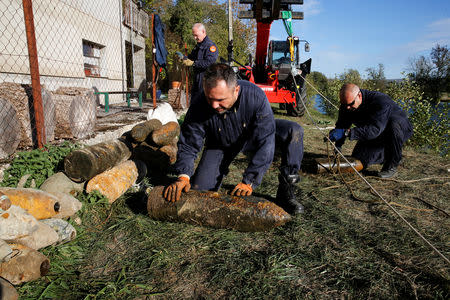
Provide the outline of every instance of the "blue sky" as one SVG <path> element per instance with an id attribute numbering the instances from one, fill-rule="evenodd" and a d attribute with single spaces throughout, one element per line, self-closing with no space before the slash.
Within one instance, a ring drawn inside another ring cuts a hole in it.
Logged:
<path id="1" fill-rule="evenodd" d="M 333 77 L 349 69 L 356 69 L 365 77 L 367 68 L 377 68 L 379 63 L 384 64 L 386 79 L 402 78 L 401 71 L 407 71 L 410 58 L 422 55 L 428 56 L 431 50 L 437 43 L 450 46 L 450 0 L 421 0 L 365 0 L 304 0 L 304 5 L 293 5 L 293 11 L 304 11 L 304 20 L 293 20 L 293 26 L 294 34 L 310 42 L 311 49 L 310 53 L 303 53 L 302 61 L 312 57 L 312 69 L 323 73 L 328 77 Z M 271 39 L 286 39 L 286 34 L 282 21 L 278 20 L 272 24 Z"/>

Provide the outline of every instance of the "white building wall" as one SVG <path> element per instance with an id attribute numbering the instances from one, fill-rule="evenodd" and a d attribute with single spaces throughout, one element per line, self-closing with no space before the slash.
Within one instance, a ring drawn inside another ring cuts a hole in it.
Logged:
<path id="1" fill-rule="evenodd" d="M 125 44 L 120 45 L 122 40 L 130 40 L 130 29 L 121 23 L 122 0 L 32 0 L 41 83 L 49 90 L 55 90 L 61 86 L 74 86 L 90 88 L 95 87 L 100 91 L 120 91 L 126 89 L 125 56 Z M 0 81 L 11 81 L 21 83 L 30 83 L 28 53 L 22 4 L 22 0 L 0 0 L 0 10 L 3 14 L 4 20 L 0 22 L 0 47 L 5 45 L 0 55 Z M 94 77 L 86 76 L 84 70 L 83 39 L 101 46 L 101 77 Z M 137 88 L 140 82 L 145 81 L 145 41 L 144 37 L 133 32 L 133 42 L 140 51 L 134 52 L 135 80 Z M 111 95 L 110 103 L 122 102 L 124 98 L 120 95 Z M 99 101 L 103 104 L 103 96 Z"/>

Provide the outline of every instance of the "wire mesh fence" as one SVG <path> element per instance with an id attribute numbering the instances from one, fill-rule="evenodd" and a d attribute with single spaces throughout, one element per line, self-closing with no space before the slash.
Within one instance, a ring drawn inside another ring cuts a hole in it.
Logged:
<path id="1" fill-rule="evenodd" d="M 144 99 L 147 93 L 147 83 L 145 62 L 146 40 L 149 36 L 149 16 L 133 0 L 33 0 L 31 5 L 31 0 L 0 0 L 0 159 L 6 158 L 19 149 L 36 146 L 41 138 L 42 143 L 50 143 L 58 139 L 83 138 L 92 134 L 96 123 L 98 107 L 106 104 L 123 103 L 126 98 L 126 93 L 118 93 L 132 90 L 142 92 Z M 109 103 L 105 103 L 105 95 L 97 92 L 114 92 L 107 98 Z M 32 67 L 37 62 L 37 71 Z M 37 56 L 33 58 L 33 47 Z"/>

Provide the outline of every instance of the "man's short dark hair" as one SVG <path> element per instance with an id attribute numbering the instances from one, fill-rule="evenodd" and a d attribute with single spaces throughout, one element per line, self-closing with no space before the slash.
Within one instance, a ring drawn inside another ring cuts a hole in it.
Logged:
<path id="1" fill-rule="evenodd" d="M 207 68 L 204 74 L 203 81 L 203 87 L 207 89 L 215 88 L 213 87 L 217 86 L 218 81 L 224 80 L 229 88 L 235 87 L 237 83 L 237 78 L 235 73 L 229 65 L 221 63 L 216 63 Z"/>

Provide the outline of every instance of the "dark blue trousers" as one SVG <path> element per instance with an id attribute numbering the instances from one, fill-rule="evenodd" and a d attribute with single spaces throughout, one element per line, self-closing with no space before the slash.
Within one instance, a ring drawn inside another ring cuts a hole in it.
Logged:
<path id="1" fill-rule="evenodd" d="M 201 93 L 202 93 L 203 89 L 202 83 L 203 75 L 204 72 L 198 72 L 200 73 L 195 72 L 194 74 L 194 78 L 193 83 L 191 90 L 191 104 L 195 102 Z"/>
<path id="2" fill-rule="evenodd" d="M 375 139 L 366 141 L 358 141 L 353 150 L 352 156 L 360 160 L 363 164 L 366 167 L 372 164 L 383 164 L 387 167 L 398 166 L 399 163 L 402 157 L 402 150 L 403 144 L 413 135 L 413 129 L 408 119 L 398 118 L 388 123 L 384 131 Z"/>
<path id="3" fill-rule="evenodd" d="M 229 166 L 233 160 L 241 151 L 246 152 L 252 152 L 252 145 L 246 145 L 239 149 L 225 149 L 211 148 L 206 145 L 199 163 L 191 180 L 192 188 L 198 190 L 219 190 L 223 179 L 229 172 Z M 281 154 L 281 161 L 280 172 L 284 175 L 288 175 L 297 174 L 300 170 L 303 157 L 303 128 L 298 124 L 294 122 L 286 120 L 276 119 L 276 148 Z"/>

